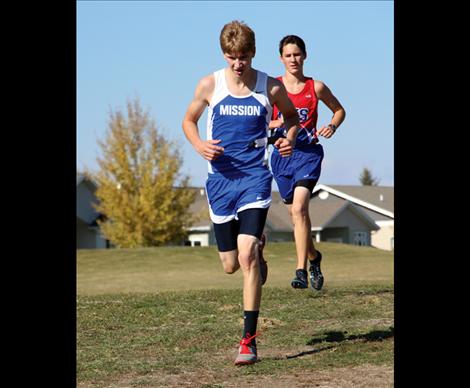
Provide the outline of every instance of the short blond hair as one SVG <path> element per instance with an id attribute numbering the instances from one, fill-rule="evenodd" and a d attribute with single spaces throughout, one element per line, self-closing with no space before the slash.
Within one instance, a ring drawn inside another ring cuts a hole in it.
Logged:
<path id="1" fill-rule="evenodd" d="M 220 35 L 220 45 L 223 53 L 229 53 L 233 54 L 238 53 L 245 53 L 250 52 L 255 53 L 255 33 L 249 26 L 242 21 L 235 20 L 224 25 Z"/>

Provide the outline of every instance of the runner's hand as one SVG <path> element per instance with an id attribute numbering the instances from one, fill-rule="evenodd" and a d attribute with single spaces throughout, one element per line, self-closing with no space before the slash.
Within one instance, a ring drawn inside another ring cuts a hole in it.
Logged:
<path id="1" fill-rule="evenodd" d="M 331 138 L 335 132 L 331 127 L 327 126 L 322 126 L 317 132 L 317 136 L 322 136 L 326 138 Z"/>
<path id="2" fill-rule="evenodd" d="M 280 138 L 274 143 L 274 147 L 278 149 L 279 152 L 282 157 L 288 157 L 292 155 L 293 149 L 292 143 L 289 139 L 285 138 Z"/>
<path id="3" fill-rule="evenodd" d="M 208 140 L 206 141 L 201 141 L 197 147 L 196 149 L 199 154 L 205 159 L 209 161 L 212 161 L 216 159 L 221 156 L 224 152 L 224 148 L 220 146 L 215 145 L 218 144 L 222 141 L 220 140 Z"/>

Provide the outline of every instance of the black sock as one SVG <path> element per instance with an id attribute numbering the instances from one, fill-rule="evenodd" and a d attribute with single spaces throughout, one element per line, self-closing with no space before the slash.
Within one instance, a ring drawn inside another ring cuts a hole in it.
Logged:
<path id="1" fill-rule="evenodd" d="M 250 337 L 256 334 L 257 324 L 258 319 L 259 311 L 244 311 L 244 327 L 243 336 L 245 338 L 249 332 Z"/>
<path id="2" fill-rule="evenodd" d="M 309 261 L 311 264 L 318 263 L 321 261 L 322 257 L 320 252 L 318 251 L 317 250 L 317 255 L 315 259 L 309 259 Z"/>

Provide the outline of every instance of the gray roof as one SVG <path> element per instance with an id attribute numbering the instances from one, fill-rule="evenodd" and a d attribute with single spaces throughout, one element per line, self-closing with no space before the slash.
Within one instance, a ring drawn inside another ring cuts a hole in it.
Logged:
<path id="1" fill-rule="evenodd" d="M 309 203 L 309 212 L 311 220 L 312 228 L 316 228 L 321 229 L 327 227 L 329 223 L 333 221 L 336 217 L 348 208 L 364 220 L 364 222 L 374 228 L 374 221 L 364 210 L 348 201 L 338 197 L 331 195 L 325 201 L 316 196 L 311 199 Z M 268 213 L 267 222 L 268 227 L 277 231 L 293 231 L 291 219 L 286 206 L 281 200 L 279 192 L 273 190 L 272 195 L 272 202 Z"/>
<path id="2" fill-rule="evenodd" d="M 358 186 L 336 185 L 319 185 L 315 188 L 314 195 L 309 204 L 309 212 L 311 219 L 313 228 L 323 228 L 344 210 L 349 207 L 366 222 L 370 223 L 371 218 L 375 219 L 373 212 L 357 203 L 353 205 L 354 201 L 347 200 L 348 198 L 360 200 L 393 213 L 394 205 L 394 188 L 383 186 Z M 267 218 L 266 227 L 272 230 L 289 232 L 293 230 L 291 219 L 286 206 L 282 201 L 278 191 L 272 191 L 272 201 Z M 194 201 L 189 208 L 191 214 L 198 216 L 198 220 L 193 224 L 192 228 L 205 227 L 212 227 L 207 200 L 206 192 L 204 187 L 193 187 L 191 189 L 196 191 L 196 196 Z M 327 191 L 331 189 L 340 195 L 330 195 L 325 199 L 319 199 L 318 194 L 324 189 Z M 77 173 L 77 187 L 83 181 L 94 186 L 94 183 L 88 180 L 84 174 Z M 379 199 L 382 194 L 382 200 Z"/>
<path id="3" fill-rule="evenodd" d="M 209 214 L 209 209 L 206 195 L 205 188 L 201 187 L 202 188 L 193 188 L 196 192 L 196 196 L 194 202 L 190 206 L 189 210 L 191 214 L 198 216 L 199 219 L 194 223 L 192 227 L 211 226 L 211 222 Z"/>
<path id="4" fill-rule="evenodd" d="M 327 200 L 322 200 L 318 197 L 314 197 L 310 200 L 309 207 L 309 212 L 311 220 L 312 227 L 322 227 L 332 220 L 334 215 L 340 212 L 345 204 L 345 201 L 337 197 L 329 196 Z"/>
<path id="5" fill-rule="evenodd" d="M 314 190 L 314 196 L 318 195 L 320 192 L 325 191 L 343 199 L 348 200 L 366 209 L 374 211 L 386 216 L 386 218 L 394 218 L 394 187 L 386 186 L 363 186 L 341 185 L 330 185 L 318 184 Z"/>
<path id="6" fill-rule="evenodd" d="M 340 185 L 326 185 L 334 189 L 342 192 L 348 195 L 359 199 L 386 210 L 393 212 L 394 210 L 394 186 L 362 186 Z"/>
<path id="7" fill-rule="evenodd" d="M 89 186 L 94 192 L 97 188 L 97 186 L 95 182 L 89 178 L 84 174 L 76 172 L 76 185 L 77 187 L 83 182 L 89 185 Z"/>
<path id="8" fill-rule="evenodd" d="M 277 231 L 291 231 L 293 230 L 290 216 L 286 206 L 282 201 L 279 192 L 273 190 L 271 194 L 272 198 L 272 202 L 268 212 L 266 224 L 267 228 Z"/>
<path id="9" fill-rule="evenodd" d="M 369 214 L 362 207 L 335 195 L 330 195 L 324 200 L 314 195 L 309 204 L 309 212 L 312 224 L 312 228 L 325 228 L 334 218 L 347 209 L 349 209 L 361 217 L 364 221 L 372 226 L 373 220 Z M 272 191 L 272 202 L 268 213 L 266 225 L 266 228 L 280 232 L 289 232 L 293 231 L 291 219 L 287 207 L 282 201 L 278 191 Z M 200 219 L 192 225 L 193 227 L 212 226 L 209 214 L 209 211 L 205 189 L 201 187 L 194 190 L 198 190 L 194 203 L 190 207 L 190 212 L 194 214 L 196 212 L 200 215 Z M 338 191 L 340 186 L 334 186 Z"/>

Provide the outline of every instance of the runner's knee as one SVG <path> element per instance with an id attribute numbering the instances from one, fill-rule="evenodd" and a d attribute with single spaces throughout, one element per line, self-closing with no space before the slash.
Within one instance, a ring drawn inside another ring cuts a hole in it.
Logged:
<path id="1" fill-rule="evenodd" d="M 293 218 L 304 218 L 308 216 L 308 204 L 306 205 L 303 203 L 294 203 L 291 208 L 291 213 Z"/>
<path id="2" fill-rule="evenodd" d="M 250 270 L 254 268 L 257 264 L 257 252 L 259 241 L 255 236 L 249 236 L 252 237 L 250 240 L 246 240 L 239 250 L 238 261 L 243 270 Z"/>
<path id="3" fill-rule="evenodd" d="M 232 274 L 238 270 L 240 266 L 238 262 L 237 255 L 237 250 L 232 250 L 234 251 L 226 252 L 219 252 L 219 254 L 222 264 L 224 272 L 228 274 Z"/>
<path id="4" fill-rule="evenodd" d="M 236 272 L 239 268 L 240 267 L 238 263 L 228 262 L 222 262 L 223 268 L 225 273 L 230 274 L 232 274 Z"/>

